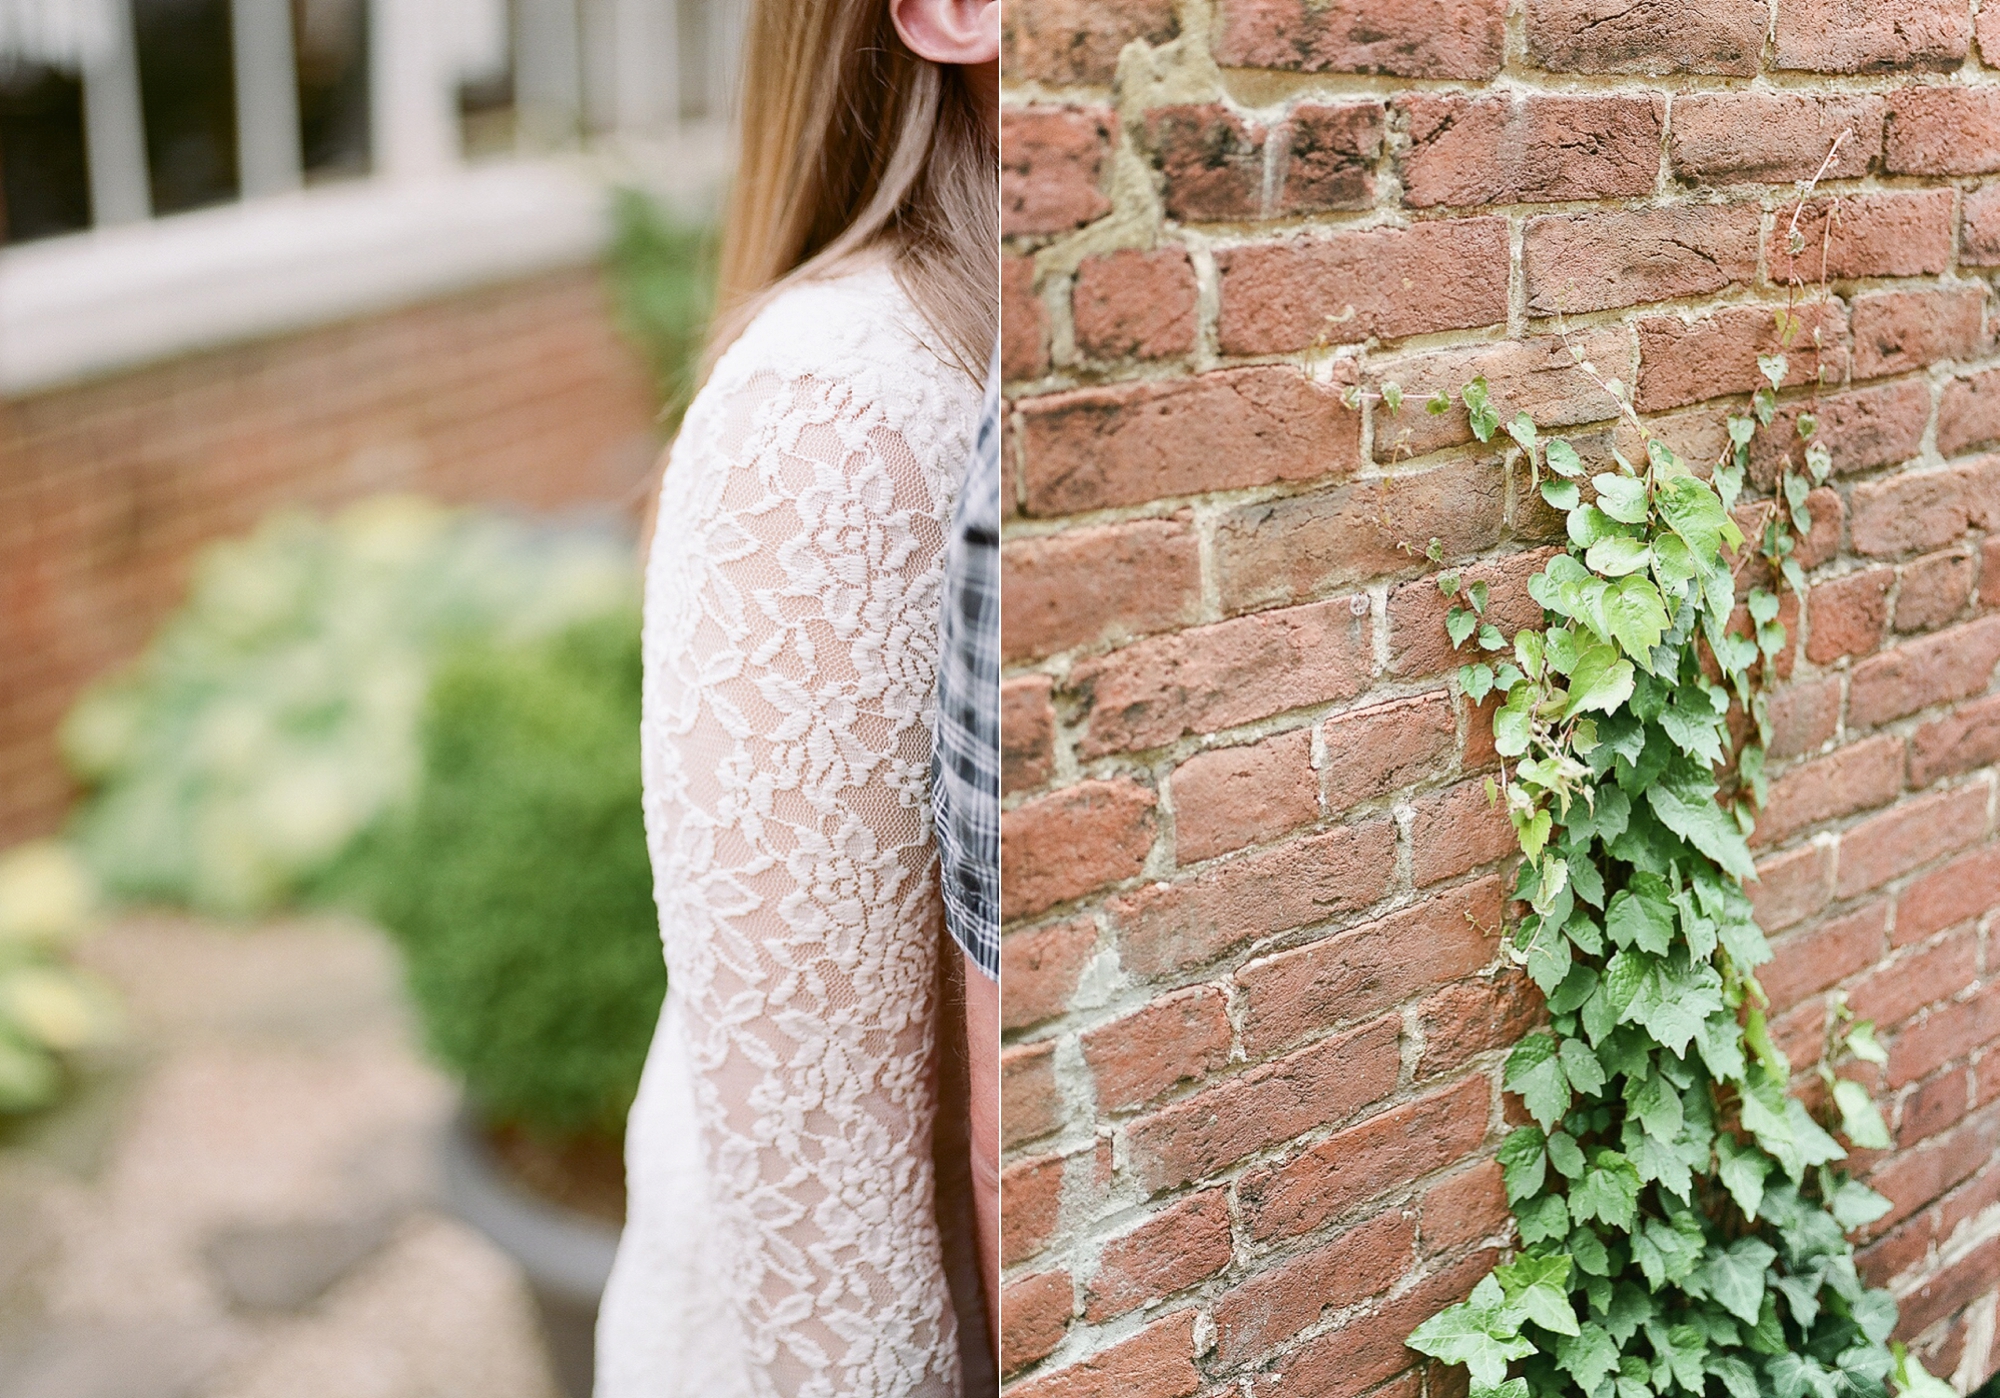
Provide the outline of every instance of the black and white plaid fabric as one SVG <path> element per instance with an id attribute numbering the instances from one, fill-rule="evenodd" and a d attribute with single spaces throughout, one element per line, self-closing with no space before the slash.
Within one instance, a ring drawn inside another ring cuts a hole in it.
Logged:
<path id="1" fill-rule="evenodd" d="M 999 363 L 996 349 L 974 450 L 947 544 L 938 692 L 938 728 L 932 763 L 932 789 L 947 926 L 954 939 L 990 979 L 999 976 L 1000 661 L 999 500 Z"/>

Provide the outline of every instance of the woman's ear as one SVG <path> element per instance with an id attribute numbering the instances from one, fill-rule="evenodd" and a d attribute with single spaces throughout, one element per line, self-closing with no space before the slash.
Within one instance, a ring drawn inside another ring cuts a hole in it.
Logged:
<path id="1" fill-rule="evenodd" d="M 1001 5 L 998 0 L 890 0 L 892 19 L 900 37 L 917 56 L 939 64 L 971 67 L 996 62 L 999 54 Z"/>

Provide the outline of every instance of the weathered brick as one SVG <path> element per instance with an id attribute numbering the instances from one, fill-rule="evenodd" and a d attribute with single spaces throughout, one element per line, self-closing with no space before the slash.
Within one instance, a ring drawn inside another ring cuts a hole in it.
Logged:
<path id="1" fill-rule="evenodd" d="M 1345 230 L 1219 249 L 1215 255 L 1220 292 L 1218 343 L 1225 354 L 1283 353 L 1304 349 L 1320 341 L 1347 343 L 1495 324 L 1505 321 L 1510 255 L 1506 220 L 1481 217 L 1423 222 L 1404 229 Z"/>
<path id="2" fill-rule="evenodd" d="M 1843 833 L 1840 843 L 1835 895 L 1843 899 L 1876 888 L 1940 856 L 1982 841 L 1987 829 L 1988 788 L 1982 783 L 1905 802 Z"/>
<path id="3" fill-rule="evenodd" d="M 1191 623 L 1199 616 L 1201 601 L 1199 542 L 1188 516 L 1148 519 L 1008 541 L 1002 548 L 1002 652 L 1006 660 L 1017 661 L 1081 647 L 1113 643 Z"/>
<path id="4" fill-rule="evenodd" d="M 1171 40 L 1179 33 L 1173 0 L 1014 0 L 1003 8 L 1003 67 L 1010 81 L 1029 80 L 1056 86 L 1109 86 L 1114 79 L 1119 51 L 1135 38 L 1157 46 Z"/>
<path id="5" fill-rule="evenodd" d="M 1405 405 L 1396 415 L 1377 405 L 1374 411 L 1375 458 L 1384 464 L 1474 440 L 1467 413 L 1457 401 L 1443 414 L 1431 414 L 1423 405 L 1434 392 L 1454 393 L 1477 376 L 1487 379 L 1493 401 L 1511 413 L 1526 410 L 1544 432 L 1604 420 L 1617 414 L 1616 404 L 1579 368 L 1568 344 L 1558 335 L 1429 352 L 1387 362 L 1370 359 L 1371 383 L 1396 382 L 1405 393 Z M 1630 381 L 1630 332 L 1621 327 L 1581 332 L 1571 341 L 1599 373 Z"/>
<path id="6" fill-rule="evenodd" d="M 1759 861 L 1756 879 L 1746 885 L 1759 926 L 1774 933 L 1794 924 L 1824 908 L 1830 899 L 1830 861 L 1825 847 L 1815 844 Z"/>
<path id="7" fill-rule="evenodd" d="M 1938 405 L 1937 444 L 1940 454 L 1950 456 L 2000 440 L 2000 368 L 1953 378 L 1946 383 Z"/>
<path id="8" fill-rule="evenodd" d="M 1925 367 L 1938 360 L 1973 356 L 1983 348 L 1984 287 L 1976 284 L 1947 286 L 1926 290 L 1880 292 L 1856 297 L 1852 313 L 1853 365 L 1856 378 L 1868 378 Z"/>
<path id="9" fill-rule="evenodd" d="M 1059 1345 L 1066 1332 L 1074 1310 L 1074 1286 L 1069 1273 L 1059 1271 L 1035 1274 L 1003 1285 L 1000 1304 L 1006 1319 L 1000 1341 L 1002 1371 L 1011 1374 L 1045 1357 Z"/>
<path id="10" fill-rule="evenodd" d="M 1005 936 L 1001 947 L 1002 1029 L 1025 1027 L 1063 1014 L 1096 950 L 1097 928 L 1089 919 L 1078 919 Z"/>
<path id="11" fill-rule="evenodd" d="M 1772 782 L 1767 803 L 1758 818 L 1753 841 L 1760 844 L 1776 844 L 1808 826 L 1892 801 L 1901 788 L 1903 758 L 1901 741 L 1885 735 L 1837 749 L 1834 753 L 1793 766 Z"/>
<path id="12" fill-rule="evenodd" d="M 1423 1036 L 1423 1049 L 1414 1073 L 1419 1082 L 1459 1071 L 1480 1054 L 1511 1046 L 1529 1029 L 1546 1020 L 1546 1009 L 1541 992 L 1520 968 L 1506 967 L 1494 974 L 1463 981 L 1439 991 L 1419 1007 L 1418 1020 Z"/>
<path id="13" fill-rule="evenodd" d="M 1001 1171 L 1001 1261 L 1008 1266 L 1033 1256 L 1045 1247 L 1059 1223 L 1060 1203 L 1066 1160 L 1059 1155 L 1048 1155 L 1014 1163 Z"/>
<path id="14" fill-rule="evenodd" d="M 1269 839 L 1314 821 L 1320 813 L 1318 779 L 1312 767 L 1310 729 L 1295 729 L 1257 743 L 1214 749 L 1198 754 L 1176 769 L 1170 782 L 1175 812 L 1175 849 L 1177 861 L 1185 864 Z"/>
<path id="15" fill-rule="evenodd" d="M 1120 935 L 1123 966 L 1135 975 L 1152 976 L 1206 962 L 1246 942 L 1281 931 L 1308 926 L 1372 905 L 1386 893 L 1394 880 L 1394 825 L 1386 819 L 1344 827 L 1227 861 L 1179 883 L 1151 885 L 1115 899 L 1109 906 Z"/>
<path id="16" fill-rule="evenodd" d="M 1932 470 L 1908 470 L 1855 486 L 1851 496 L 1850 536 L 1854 549 L 1861 554 L 1888 556 L 1956 544 L 1970 528 L 1989 528 L 2000 519 L 2000 457 L 1988 456 Z"/>
<path id="17" fill-rule="evenodd" d="M 1879 647 L 1886 630 L 1888 615 L 1888 593 L 1895 580 L 1895 570 L 1880 567 L 1846 575 L 1814 586 L 1808 604 L 1809 629 L 1806 646 L 1807 658 L 1817 664 L 1827 664 L 1844 657 L 1870 655 Z"/>
<path id="18" fill-rule="evenodd" d="M 1390 656 L 1388 672 L 1403 678 L 1415 678 L 1443 671 L 1467 659 L 1470 652 L 1454 652 L 1444 625 L 1449 607 L 1460 603 L 1443 595 L 1434 578 L 1425 578 L 1394 588 L 1389 597 Z M 1552 550 L 1533 550 L 1470 566 L 1459 573 L 1464 587 L 1483 580 L 1490 589 L 1485 617 L 1510 634 L 1523 625 L 1539 625 L 1542 619 L 1540 606 L 1527 594 L 1527 581 L 1547 563 Z"/>
<path id="19" fill-rule="evenodd" d="M 1300 103 L 1274 134 L 1276 178 L 1274 214 L 1294 216 L 1328 211 L 1368 208 L 1374 201 L 1376 189 L 1374 174 L 1387 129 L 1387 109 L 1382 103 Z"/>
<path id="20" fill-rule="evenodd" d="M 1339 1023 L 1376 1014 L 1421 992 L 1472 974 L 1491 962 L 1497 951 L 1503 899 L 1501 880 L 1491 877 L 1429 897 L 1412 907 L 1302 947 L 1249 963 L 1234 976 L 1242 995 L 1244 1048 L 1253 1060 L 1289 1048 L 1311 1034 Z"/>
<path id="21" fill-rule="evenodd" d="M 1073 317 L 1077 346 L 1092 358 L 1103 360 L 1171 358 L 1193 349 L 1197 330 L 1197 290 L 1195 274 L 1185 248 L 1165 247 L 1149 251 L 1124 249 L 1084 259 L 1079 267 L 1073 294 Z"/>
<path id="22" fill-rule="evenodd" d="M 1226 1267 L 1232 1258 L 1232 1238 L 1226 1190 L 1213 1190 L 1191 1196 L 1104 1245 L 1086 1292 L 1085 1318 L 1098 1324 L 1196 1283 Z"/>
<path id="23" fill-rule="evenodd" d="M 1837 302 L 1809 304 L 1800 311 L 1801 330 L 1789 348 L 1781 342 L 1773 313 L 1768 307 L 1726 307 L 1690 324 L 1675 316 L 1651 316 L 1638 321 L 1640 367 L 1636 399 L 1639 409 L 1650 411 L 1681 406 L 1732 393 L 1749 392 L 1765 383 L 1756 358 L 1781 352 L 1787 353 L 1786 387 L 1810 383 L 1817 377 L 1836 383 L 1846 372 L 1847 317 L 1843 304 Z M 1810 347 L 1816 334 L 1823 348 L 1816 355 Z"/>
<path id="24" fill-rule="evenodd" d="M 1767 246 L 1767 264 L 1772 282 L 1781 284 L 1794 278 L 1808 287 L 1824 279 L 1912 276 L 1945 272 L 1953 254 L 1955 191 L 1947 188 L 1842 195 L 1829 235 L 1828 216 L 1836 201 L 1829 199 L 1812 200 L 1795 214 L 1781 209 Z M 1791 253 L 1793 230 L 1804 244 L 1795 256 Z"/>
<path id="25" fill-rule="evenodd" d="M 1489 78 L 1499 72 L 1505 53 L 1505 0 L 1404 0 L 1389 10 L 1365 0 L 1222 0 L 1214 46 L 1215 60 L 1224 67 L 1268 68 L 1312 72 L 1380 73 L 1417 78 Z"/>
<path id="26" fill-rule="evenodd" d="M 1898 1148 L 1907 1149 L 1955 1124 L 1964 1118 L 1971 1104 L 1969 1089 L 1971 1075 L 1964 1069 L 1946 1071 L 1922 1084 L 1903 1099 L 1896 1120 L 1895 1136 Z"/>
<path id="27" fill-rule="evenodd" d="M 1848 723 L 1850 728 L 1872 727 L 1937 704 L 1983 693 L 1988 686 L 1996 662 L 2000 662 L 2000 616 L 1966 623 L 1931 636 L 1908 641 L 1856 667 L 1850 686 Z"/>
<path id="28" fill-rule="evenodd" d="M 1341 1310 L 1384 1292 L 1401 1279 L 1414 1260 L 1415 1226 L 1410 1216 L 1391 1210 L 1347 1230 L 1331 1242 L 1276 1263 L 1231 1290 L 1216 1307 L 1217 1360 L 1226 1366 L 1265 1354 L 1319 1319 L 1328 1310 Z"/>
<path id="29" fill-rule="evenodd" d="M 1429 569 L 1425 554 L 1427 541 L 1437 539 L 1444 560 L 1467 559 L 1498 544 L 1505 530 L 1506 476 L 1497 458 L 1451 460 L 1426 470 L 1352 481 L 1325 491 L 1241 505 L 1219 518 L 1213 530 L 1213 556 L 1222 604 L 1230 612 L 1311 599 L 1383 576 Z"/>
<path id="30" fill-rule="evenodd" d="M 1112 205 L 1100 187 L 1116 119 L 1106 108 L 1007 108 L 1002 112 L 1001 229 L 1004 236 L 1060 233 L 1089 223 L 1110 212 Z"/>
<path id="31" fill-rule="evenodd" d="M 1828 447 L 1833 473 L 1840 477 L 1906 461 L 1918 455 L 1931 407 L 1929 386 L 1919 379 L 1864 386 L 1800 403 L 1780 404 L 1771 425 L 1752 438 L 1750 477 L 1762 490 L 1775 491 L 1781 465 L 1788 461 L 1794 470 L 1803 465 L 1804 445 L 1797 436 L 1796 427 L 1801 413 L 1811 411 L 1817 419 L 1812 441 Z M 1838 496 L 1829 491 L 1819 491 L 1816 499 L 1838 511 Z M 1821 505 L 1813 506 L 1816 519 Z"/>
<path id="32" fill-rule="evenodd" d="M 1203 1380 L 1194 1363 L 1194 1332 L 1197 1313 L 1186 1309 L 1155 1322 L 1130 1338 L 1111 1345 L 1073 1364 L 1011 1384 L 1008 1398 L 1188 1398 L 1200 1389 Z"/>
<path id="33" fill-rule="evenodd" d="M 1989 845 L 1957 858 L 1911 882 L 1898 897 L 1895 936 L 1898 946 L 1919 941 L 1953 925 L 1982 917 L 2000 905 L 2000 847 Z"/>
<path id="34" fill-rule="evenodd" d="M 1921 1019 L 1903 1029 L 1890 1044 L 1887 1084 L 1893 1089 L 1924 1078 L 1948 1062 L 1958 1060 L 2000 1038 L 2000 984 L 1990 984 L 1968 997 L 1933 1009 Z M 1902 1163 L 1901 1159 L 1878 1173 L 1876 1187 L 1900 1202 L 1904 1202 L 1878 1181 Z"/>
<path id="35" fill-rule="evenodd" d="M 1887 904 L 1879 901 L 1855 913 L 1773 940 L 1773 961 L 1757 970 L 1758 980 L 1770 998 L 1772 1013 L 1779 1013 L 1873 965 L 1887 951 Z"/>
<path id="36" fill-rule="evenodd" d="M 1787 758 L 1818 750 L 1836 734 L 1841 698 L 1838 677 L 1829 677 L 1816 682 L 1790 684 L 1778 689 L 1770 696 L 1769 711 L 1772 733 L 1767 752 L 1770 758 Z"/>
<path id="37" fill-rule="evenodd" d="M 1227 1063 L 1232 1035 L 1225 995 L 1214 986 L 1203 986 L 1170 993 L 1136 1012 L 1086 1033 L 1082 1039 L 1083 1052 L 1095 1078 L 1099 1108 L 1104 1111 L 1122 1110 L 1148 1102 L 1179 1083 L 1212 1072 Z"/>
<path id="38" fill-rule="evenodd" d="M 1499 1165 L 1491 1160 L 1481 1160 L 1459 1173 L 1432 1185 L 1422 1195 L 1420 1205 L 1420 1234 L 1423 1251 L 1431 1256 L 1508 1231 L 1512 1222 Z"/>
<path id="39" fill-rule="evenodd" d="M 1858 73 L 1956 69 L 1970 50 L 1971 26 L 1967 9 L 1953 0 L 1778 0 L 1775 31 L 1775 65 L 1779 68 L 1834 73 Z"/>
<path id="40" fill-rule="evenodd" d="M 1989 1109 L 1977 1113 L 1941 1139 L 1932 1140 L 1885 1163 L 1869 1182 L 1892 1200 L 1892 1209 L 1876 1227 L 1880 1231 L 1917 1211 L 1992 1162 L 2000 1145 L 2000 1110 Z"/>
<path id="41" fill-rule="evenodd" d="M 1820 487 L 1808 492 L 1807 503 L 1813 522 L 1811 531 L 1805 538 L 1797 540 L 1793 556 L 1803 569 L 1810 571 L 1833 559 L 1842 550 L 1846 515 L 1845 505 L 1836 491 L 1829 487 Z M 1794 593 L 1789 599 L 1796 601 Z"/>
<path id="42" fill-rule="evenodd" d="M 1978 568 L 1978 557 L 1970 546 L 1960 546 L 1917 559 L 1900 568 L 1894 619 L 1895 630 L 1906 633 L 1932 629 L 1956 618 L 1969 604 Z"/>
<path id="43" fill-rule="evenodd" d="M 1154 1192 L 1200 1179 L 1252 1154 L 1315 1127 L 1344 1120 L 1393 1089 L 1398 1075 L 1399 1022 L 1392 1016 L 1347 1034 L 1339 1035 L 1225 1081 L 1137 1121 L 1127 1130 L 1126 1143 L 1132 1172 L 1143 1187 Z"/>
<path id="44" fill-rule="evenodd" d="M 1864 176 L 1881 150 L 1887 102 L 1875 94 L 1833 94 L 1749 90 L 1676 95 L 1668 153 L 1676 176 L 1703 185 L 1792 182 L 1809 178 L 1819 171 L 1837 137 L 1847 131 L 1824 178 L 1846 179 Z"/>
<path id="45" fill-rule="evenodd" d="M 1242 116 L 1219 103 L 1170 105 L 1149 110 L 1145 118 L 1145 141 L 1161 180 L 1164 206 L 1169 217 L 1186 222 L 1254 220 L 1264 213 L 1265 147 L 1269 132 L 1262 124 Z"/>
<path id="46" fill-rule="evenodd" d="M 1757 0 L 1562 0 L 1529 0 L 1526 13 L 1529 56 L 1536 66 L 1555 72 L 1632 73 L 1661 76 L 1678 73 L 1706 73 L 1754 76 L 1768 20 L 1765 6 Z"/>
<path id="47" fill-rule="evenodd" d="M 1055 724 L 1051 681 L 1048 676 L 1034 675 L 1004 681 L 1001 688 L 1002 790 L 1006 793 L 1030 789 L 1047 781 L 1053 773 Z"/>
<path id="48" fill-rule="evenodd" d="M 1987 67 L 2000 66 L 2000 10 L 1986 8 L 1982 6 L 1974 20 L 1975 33 L 1982 61 Z"/>
<path id="49" fill-rule="evenodd" d="M 2000 88 L 1920 85 L 1901 88 L 1890 95 L 1885 140 L 1885 165 L 1891 174 L 1970 175 L 2000 171 Z"/>
<path id="50" fill-rule="evenodd" d="M 1029 801 L 1002 814 L 1002 859 L 1007 872 L 1002 891 L 1003 916 L 1010 918 L 1029 915 L 1138 874 L 1151 847 L 1157 824 L 1154 792 L 1130 779 L 1086 781 Z"/>
<path id="51" fill-rule="evenodd" d="M 1001 259 L 1001 285 L 1002 375 L 1010 380 L 1035 378 L 1046 372 L 1049 366 L 1047 310 L 1034 290 L 1035 270 L 1031 259 L 1004 255 Z"/>
<path id="52" fill-rule="evenodd" d="M 1966 194 L 1963 202 L 1960 259 L 1965 265 L 1988 267 L 2000 264 L 2000 185 L 1987 185 Z M 2000 23 L 2000 10 L 1991 11 L 1996 23 Z"/>
<path id="53" fill-rule="evenodd" d="M 1340 403 L 1341 383 L 1318 384 L 1290 366 L 1260 366 L 1221 370 L 1177 380 L 1126 383 L 1034 397 L 1021 403 L 1028 514 L 1046 516 L 1140 503 L 1157 498 L 1347 474 L 1359 466 L 1361 418 Z"/>
<path id="54" fill-rule="evenodd" d="M 1518 92 L 1471 95 L 1454 93 L 1410 94 L 1395 101 L 1407 125 L 1408 144 L 1399 159 L 1406 206 L 1465 206 L 1637 196 L 1650 193 L 1656 183 L 1666 103 L 1659 94 L 1524 94 Z"/>
<path id="55" fill-rule="evenodd" d="M 1327 812 L 1337 814 L 1367 800 L 1390 794 L 1414 783 L 1441 774 L 1456 744 L 1456 717 L 1448 693 L 1433 690 L 1425 694 L 1386 701 L 1330 717 L 1321 729 L 1326 759 L 1321 779 Z"/>
<path id="56" fill-rule="evenodd" d="M 1527 220 L 1524 233 L 1523 258 L 1530 312 L 1541 315 L 1595 311 L 1716 292 L 1755 279 L 1761 212 L 1752 204 L 1731 205 L 1679 205 L 1662 208 L 1544 216 Z"/>
<path id="57" fill-rule="evenodd" d="M 1517 840 L 1503 804 L 1488 799 L 1483 779 L 1472 779 L 1416 801 L 1410 829 L 1411 879 L 1416 886 L 1423 887 L 1517 853 Z"/>
<path id="58" fill-rule="evenodd" d="M 2000 1239 L 1986 1239 L 1938 1270 L 1900 1299 L 1899 1333 L 1915 1337 L 1960 1310 L 1981 1301 L 1990 1314 L 1978 1323 L 1986 1335 L 1992 1335 L 1993 1279 L 2000 1270 Z M 1942 1374 L 1955 1372 L 1968 1339 L 1969 1314 L 1961 1317 L 1933 1350 L 1918 1346 L 1917 1351 L 1929 1369 Z"/>
<path id="59" fill-rule="evenodd" d="M 1135 643 L 1119 651 L 1079 663 L 1071 672 L 1070 686 L 1080 700 L 1089 725 L 1077 741 L 1083 758 L 1160 746 L 1189 733 L 1210 733 L 1300 707 L 1350 698 L 1366 687 L 1373 663 L 1367 609 L 1357 610 L 1344 598 L 1244 617 Z"/>
<path id="60" fill-rule="evenodd" d="M 1944 776 L 1969 771 L 2000 761 L 2000 695 L 1959 706 L 1951 713 L 1920 726 L 1910 737 L 1910 784 L 1921 789 Z"/>
<path id="61" fill-rule="evenodd" d="M 1000 1058 L 1002 1145 L 1005 1149 L 1053 1132 L 1062 1125 L 1064 1114 L 1061 1091 L 1054 1072 L 1054 1042 L 1044 1042 L 1003 1048 Z"/>
<path id="62" fill-rule="evenodd" d="M 1251 1170 L 1238 1182 L 1239 1201 L 1248 1230 L 1258 1240 L 1301 1235 L 1345 1214 L 1371 1198 L 1460 1159 L 1478 1147 L 1487 1131 L 1491 1088 L 1485 1077 L 1474 1077 L 1378 1115 L 1331 1138 L 1280 1167 Z"/>
<path id="63" fill-rule="evenodd" d="M 1880 1030 L 1891 1031 L 1928 1005 L 1952 999 L 1978 980 L 1980 943 L 1975 930 L 1967 927 L 1922 946 L 1906 946 L 1855 984 L 1850 992 L 1850 1005 L 1857 1016 L 1873 1020 Z"/>

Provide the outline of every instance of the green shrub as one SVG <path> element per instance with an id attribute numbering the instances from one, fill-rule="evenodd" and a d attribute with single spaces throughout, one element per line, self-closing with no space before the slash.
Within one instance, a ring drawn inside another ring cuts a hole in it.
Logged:
<path id="1" fill-rule="evenodd" d="M 639 716 L 641 663 L 637 614 L 621 611 L 533 643 L 469 648 L 443 663 L 433 683 L 422 726 L 422 775 L 412 809 L 384 829 L 370 862 L 376 913 L 405 947 L 412 989 L 433 1053 L 464 1080 L 469 1100 L 490 1119 L 545 1136 L 619 1130 L 634 1092 L 666 983 L 640 805 Z"/>
<path id="2" fill-rule="evenodd" d="M 613 236 L 605 268 L 620 328 L 642 353 L 651 371 L 668 431 L 676 425 L 693 391 L 695 370 L 704 340 L 714 292 L 714 232 L 704 224 L 684 222 L 638 189 L 620 188 L 613 198 Z"/>

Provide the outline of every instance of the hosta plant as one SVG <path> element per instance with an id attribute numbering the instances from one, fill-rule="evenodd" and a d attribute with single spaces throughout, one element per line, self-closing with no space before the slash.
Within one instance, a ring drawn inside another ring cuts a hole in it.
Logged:
<path id="1" fill-rule="evenodd" d="M 1449 637 L 1467 656 L 1457 683 L 1474 702 L 1499 695 L 1492 728 L 1503 771 L 1487 791 L 1509 814 L 1522 852 L 1514 892 L 1526 910 L 1508 937 L 1512 953 L 1547 997 L 1549 1021 L 1510 1052 L 1502 1079 L 1530 1120 L 1506 1137 L 1498 1155 L 1520 1242 L 1513 1259 L 1411 1336 L 1414 1349 L 1470 1371 L 1472 1398 L 1637 1398 L 1674 1394 L 1792 1398 L 1949 1393 L 1890 1341 L 1897 1305 L 1859 1278 L 1848 1232 L 1883 1216 L 1889 1201 L 1841 1171 L 1845 1147 L 1885 1148 L 1890 1138 L 1864 1087 L 1841 1070 L 1883 1058 L 1869 1026 L 1836 1012 L 1819 1070 L 1825 1086 L 1819 1115 L 1791 1091 L 1791 1064 L 1769 1037 L 1756 968 L 1771 956 L 1742 885 L 1754 872 L 1745 837 L 1764 789 L 1765 673 L 1786 642 L 1776 587 L 1803 587 L 1791 540 L 1811 528 L 1804 497 L 1829 464 L 1808 413 L 1798 424 L 1803 467 L 1785 466 L 1776 497 L 1744 512 L 1755 536 L 1747 542 L 1735 516 L 1754 435 L 1776 417 L 1771 389 L 1729 423 L 1730 447 L 1705 473 L 1690 468 L 1633 413 L 1626 389 L 1579 366 L 1617 400 L 1623 427 L 1644 449 L 1587 464 L 1572 442 L 1542 436 L 1526 413 L 1507 421 L 1481 380 L 1457 394 L 1480 440 L 1512 437 L 1544 502 L 1564 516 L 1567 543 L 1526 585 L 1542 619 L 1507 635 L 1489 613 L 1487 585 L 1444 574 Z M 1786 373 L 1776 356 L 1763 366 L 1774 390 Z"/>

